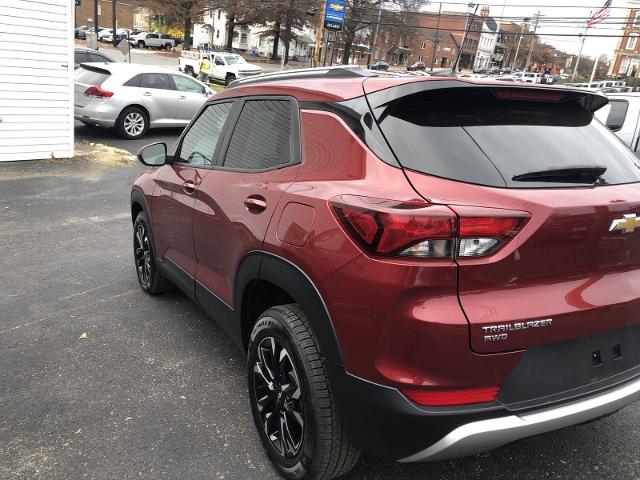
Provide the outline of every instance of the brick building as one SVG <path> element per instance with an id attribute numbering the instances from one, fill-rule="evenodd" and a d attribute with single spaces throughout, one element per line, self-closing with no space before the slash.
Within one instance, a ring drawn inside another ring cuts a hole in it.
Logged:
<path id="1" fill-rule="evenodd" d="M 134 24 L 134 19 L 136 7 L 129 3 L 117 1 L 116 6 L 116 10 L 117 28 L 133 28 Z M 89 27 L 94 25 L 93 17 L 94 15 L 94 0 L 81 0 L 80 5 L 75 7 L 75 22 L 77 26 L 85 25 Z M 112 28 L 112 0 L 98 0 L 99 22 L 99 26 L 103 28 Z"/>
<path id="2" fill-rule="evenodd" d="M 397 27 L 381 26 L 373 52 L 373 58 L 377 60 L 383 60 L 393 64 L 404 64 L 408 65 L 417 61 L 423 61 L 428 67 L 433 63 L 434 68 L 447 68 L 451 67 L 456 58 L 469 16 L 465 14 L 454 12 L 443 12 L 439 15 L 436 13 L 427 12 L 423 13 L 403 13 L 403 24 Z M 473 62 L 478 45 L 480 22 L 477 26 L 478 30 L 470 33 L 467 38 L 465 52 L 467 62 Z M 392 23 L 388 21 L 383 23 Z"/>
<path id="3" fill-rule="evenodd" d="M 608 76 L 619 78 L 632 77 L 640 77 L 640 7 L 628 9 L 626 16 L 627 18 L 625 23 L 621 30 L 621 37 L 615 50 L 609 71 Z"/>

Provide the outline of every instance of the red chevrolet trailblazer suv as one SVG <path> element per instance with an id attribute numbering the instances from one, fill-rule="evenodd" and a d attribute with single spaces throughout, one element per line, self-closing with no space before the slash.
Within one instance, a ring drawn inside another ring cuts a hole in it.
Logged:
<path id="1" fill-rule="evenodd" d="M 292 479 L 332 479 L 354 466 L 361 451 L 407 463 L 464 456 L 612 413 L 640 398 L 640 230 L 640 161 L 592 113 L 608 104 L 604 95 L 580 90 L 471 81 L 459 78 L 383 77 L 360 69 L 336 68 L 285 72 L 238 81 L 205 104 L 168 154 L 164 143 L 146 146 L 138 156 L 151 169 L 138 177 L 131 194 L 136 269 L 142 289 L 152 294 L 162 293 L 171 282 L 197 303 L 246 351 L 249 394 L 255 424 L 267 454 L 284 477 Z"/>

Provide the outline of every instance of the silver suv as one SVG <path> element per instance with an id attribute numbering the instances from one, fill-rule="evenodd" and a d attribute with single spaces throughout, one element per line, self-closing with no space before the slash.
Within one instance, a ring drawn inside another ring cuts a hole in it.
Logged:
<path id="1" fill-rule="evenodd" d="M 75 118 L 88 126 L 115 127 L 122 138 L 135 139 L 144 136 L 149 128 L 186 126 L 205 101 L 214 93 L 209 87 L 185 74 L 162 67 L 120 63 L 86 63 L 76 70 L 74 92 Z"/>

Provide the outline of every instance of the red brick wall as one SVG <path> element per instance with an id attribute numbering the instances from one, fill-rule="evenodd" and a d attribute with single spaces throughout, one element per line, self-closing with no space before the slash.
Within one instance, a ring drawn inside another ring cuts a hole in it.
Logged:
<path id="1" fill-rule="evenodd" d="M 88 21 L 89 18 L 93 19 L 94 7 L 94 0 L 81 0 L 81 5 L 75 7 L 76 23 L 77 26 L 86 25 L 88 28 L 94 25 L 93 21 Z M 116 2 L 116 15 L 118 28 L 132 28 L 134 17 L 134 7 L 130 4 L 122 2 Z M 105 28 L 112 28 L 112 0 L 98 0 L 100 8 L 99 26 Z"/>

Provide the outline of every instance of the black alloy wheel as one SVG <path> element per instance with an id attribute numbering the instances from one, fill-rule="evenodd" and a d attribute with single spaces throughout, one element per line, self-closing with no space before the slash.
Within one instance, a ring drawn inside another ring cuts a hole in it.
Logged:
<path id="1" fill-rule="evenodd" d="M 146 225 L 140 221 L 136 227 L 134 238 L 134 252 L 136 269 L 139 281 L 143 285 L 149 285 L 150 283 L 152 267 L 151 266 L 151 254 L 152 256 Z"/>
<path id="2" fill-rule="evenodd" d="M 293 361 L 290 354 L 284 345 L 276 338 L 270 336 L 262 339 L 257 348 L 257 356 L 253 367 L 255 391 L 255 400 L 265 434 L 278 454 L 284 458 L 294 458 L 299 452 L 302 444 L 304 433 L 304 406 L 299 378 Z"/>
<path id="3" fill-rule="evenodd" d="M 158 269 L 152 233 L 150 229 L 148 220 L 144 212 L 140 212 L 135 219 L 133 227 L 134 231 L 133 240 L 135 267 L 140 286 L 146 292 L 153 295 L 164 293 L 171 288 L 170 282 L 164 278 L 162 274 Z"/>
<path id="4" fill-rule="evenodd" d="M 267 455 L 282 476 L 290 480 L 328 480 L 341 476 L 352 468 L 359 458 L 359 451 L 352 443 L 337 411 L 321 355 L 308 319 L 297 304 L 288 304 L 270 308 L 261 314 L 253 327 L 248 348 L 247 373 L 251 408 L 255 425 Z"/>

